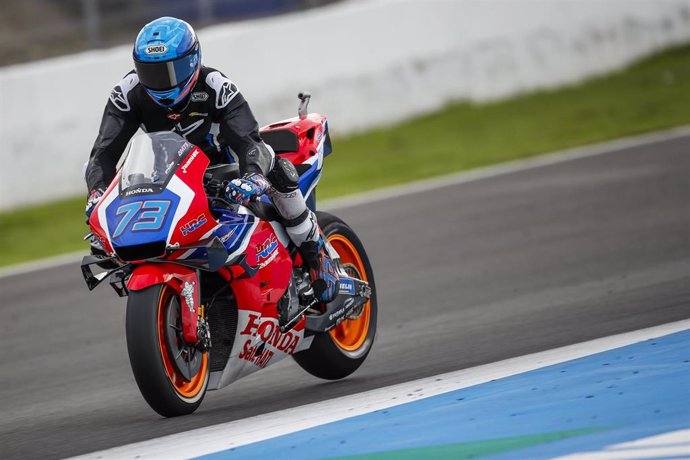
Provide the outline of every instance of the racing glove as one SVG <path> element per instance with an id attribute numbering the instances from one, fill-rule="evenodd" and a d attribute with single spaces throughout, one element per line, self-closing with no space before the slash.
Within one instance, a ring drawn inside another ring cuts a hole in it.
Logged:
<path id="1" fill-rule="evenodd" d="M 262 174 L 256 173 L 249 173 L 244 175 L 241 179 L 234 179 L 229 182 L 225 190 L 225 194 L 229 201 L 236 204 L 246 204 L 254 198 L 262 195 L 268 191 L 271 187 L 270 183 Z"/>
<path id="2" fill-rule="evenodd" d="M 87 219 L 87 223 L 96 205 L 100 200 L 104 194 L 104 190 L 100 189 L 95 189 L 91 191 L 88 197 L 85 209 L 85 214 Z"/>

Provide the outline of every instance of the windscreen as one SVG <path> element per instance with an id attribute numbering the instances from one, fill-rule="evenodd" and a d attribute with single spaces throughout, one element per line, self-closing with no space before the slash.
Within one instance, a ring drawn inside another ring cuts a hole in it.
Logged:
<path id="1" fill-rule="evenodd" d="M 163 186 L 174 172 L 181 158 L 185 157 L 192 147 L 190 143 L 174 132 L 156 132 L 154 133 L 142 133 L 133 137 L 126 152 L 127 156 L 122 168 L 121 181 L 121 191 L 125 190 L 135 186 L 149 186 L 154 185 Z"/>

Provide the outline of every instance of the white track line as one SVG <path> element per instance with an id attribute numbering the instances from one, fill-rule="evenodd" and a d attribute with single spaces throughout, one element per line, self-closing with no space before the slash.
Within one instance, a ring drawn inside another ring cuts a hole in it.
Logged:
<path id="1" fill-rule="evenodd" d="M 12 276 L 21 275 L 47 269 L 52 269 L 67 265 L 77 264 L 81 260 L 83 256 L 87 254 L 87 250 L 74 252 L 28 262 L 10 266 L 5 268 L 0 268 L 0 279 Z"/>
<path id="2" fill-rule="evenodd" d="M 679 138 L 690 136 L 690 125 L 677 128 L 631 137 L 540 155 L 534 157 L 502 163 L 495 165 L 412 182 L 376 190 L 323 201 L 319 203 L 319 209 L 330 211 L 385 200 L 432 190 L 448 186 L 471 182 L 585 158 L 616 152 L 624 149 L 652 144 Z M 78 262 L 84 253 L 73 253 L 12 266 L 0 269 L 0 278 L 24 274 L 35 271 L 53 268 Z"/>
<path id="3" fill-rule="evenodd" d="M 666 433 L 606 447 L 600 451 L 582 452 L 560 457 L 556 460 L 614 460 L 637 459 L 682 458 L 690 458 L 690 429 L 685 429 L 672 432 Z"/>
<path id="4" fill-rule="evenodd" d="M 690 124 L 681 127 L 579 147 L 539 155 L 523 159 L 505 162 L 498 164 L 407 183 L 358 194 L 323 201 L 319 206 L 320 209 L 331 210 L 343 208 L 415 194 L 448 186 L 472 182 L 476 181 L 557 164 L 620 151 L 625 149 L 643 146 L 690 136 Z"/>
<path id="5" fill-rule="evenodd" d="M 647 340 L 690 329 L 690 319 L 612 336 L 471 368 L 311 404 L 193 430 L 85 455 L 77 458 L 90 459 L 98 458 L 179 459 L 200 456 L 260 441 L 383 409 L 503 378 Z"/>

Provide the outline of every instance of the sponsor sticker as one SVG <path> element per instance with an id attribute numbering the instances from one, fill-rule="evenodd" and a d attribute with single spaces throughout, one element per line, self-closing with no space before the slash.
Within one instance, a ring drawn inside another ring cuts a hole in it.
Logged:
<path id="1" fill-rule="evenodd" d="M 264 344 L 257 346 L 252 346 L 252 340 L 248 340 L 244 343 L 242 352 L 239 354 L 239 358 L 252 363 L 261 368 L 265 368 L 268 364 L 275 353 L 272 350 L 266 349 Z"/>
<path id="2" fill-rule="evenodd" d="M 267 259 L 273 251 L 277 248 L 278 244 L 277 240 L 275 235 L 271 235 L 262 244 L 257 247 L 257 256 L 259 260 Z"/>
<path id="3" fill-rule="evenodd" d="M 355 285 L 353 280 L 344 278 L 339 279 L 339 286 L 340 292 L 351 295 L 355 295 L 356 291 L 355 290 Z"/>
<path id="4" fill-rule="evenodd" d="M 140 187 L 135 189 L 130 190 L 125 193 L 125 196 L 129 196 L 137 194 L 149 193 L 153 193 L 153 189 L 152 188 L 144 187 Z"/>
<path id="5" fill-rule="evenodd" d="M 198 150 L 195 150 L 191 155 L 190 157 L 181 167 L 182 172 L 185 174 L 187 173 L 187 170 L 191 164 L 198 155 Z"/>
<path id="6" fill-rule="evenodd" d="M 178 113 L 169 113 L 165 116 L 169 119 L 175 121 L 180 121 L 183 117 L 183 115 Z"/>
<path id="7" fill-rule="evenodd" d="M 345 307 L 343 307 L 329 315 L 329 320 L 332 320 L 341 316 L 345 313 Z"/>
<path id="8" fill-rule="evenodd" d="M 269 364 L 276 351 L 278 351 L 288 354 L 294 353 L 300 340 L 300 336 L 290 331 L 281 334 L 277 320 L 273 318 L 262 318 L 256 314 L 250 314 L 246 325 L 239 334 L 250 337 L 244 343 L 241 351 L 238 357 L 243 360 L 250 362 L 261 368 Z M 254 346 L 255 341 L 255 337 L 259 338 L 262 342 Z"/>
<path id="9" fill-rule="evenodd" d="M 300 340 L 300 336 L 291 331 L 287 331 L 281 334 L 277 319 L 273 318 L 262 318 L 257 314 L 250 314 L 246 325 L 239 335 L 257 336 L 264 343 L 282 352 L 293 355 Z"/>
<path id="10" fill-rule="evenodd" d="M 207 218 L 203 212 L 202 214 L 181 226 L 180 225 L 180 229 L 183 235 L 184 236 L 196 230 L 207 222 Z"/>
<path id="11" fill-rule="evenodd" d="M 278 242 L 275 235 L 270 235 L 265 241 L 265 242 L 257 246 L 257 260 L 259 269 L 260 269 L 266 266 L 277 257 L 278 253 L 277 250 L 278 246 Z"/>
<path id="12" fill-rule="evenodd" d="M 191 313 L 195 313 L 194 296 L 194 288 L 195 282 L 190 283 L 185 280 L 184 286 L 180 293 L 185 300 L 188 308 Z"/>
<path id="13" fill-rule="evenodd" d="M 189 142 L 184 142 L 177 152 L 178 157 L 183 155 L 186 151 L 187 152 L 191 145 Z"/>
<path id="14" fill-rule="evenodd" d="M 333 321 L 335 318 L 335 325 L 340 324 L 345 318 L 345 314 L 349 308 L 353 306 L 354 302 L 354 298 L 347 298 L 340 309 L 336 311 L 329 315 L 329 320 Z"/>
<path id="15" fill-rule="evenodd" d="M 204 102 L 208 100 L 209 96 L 209 94 L 205 92 L 195 92 L 191 94 L 191 101 L 194 102 Z"/>
<path id="16" fill-rule="evenodd" d="M 223 243 L 227 242 L 234 233 L 235 233 L 236 227 L 233 227 L 227 234 L 220 238 L 220 241 Z"/>
<path id="17" fill-rule="evenodd" d="M 167 46 L 163 44 L 159 44 L 157 45 L 150 45 L 145 48 L 145 53 L 149 55 L 163 54 L 167 52 Z"/>

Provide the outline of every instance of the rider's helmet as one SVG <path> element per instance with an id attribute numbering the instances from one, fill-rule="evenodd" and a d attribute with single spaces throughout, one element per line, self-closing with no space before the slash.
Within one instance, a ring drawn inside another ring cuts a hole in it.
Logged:
<path id="1" fill-rule="evenodd" d="M 160 106 L 170 108 L 180 103 L 187 97 L 197 81 L 201 64 L 201 54 L 198 39 L 193 29 L 187 22 L 171 17 L 161 17 L 144 26 L 137 36 L 134 46 L 133 55 L 135 67 L 139 80 L 151 98 Z"/>

